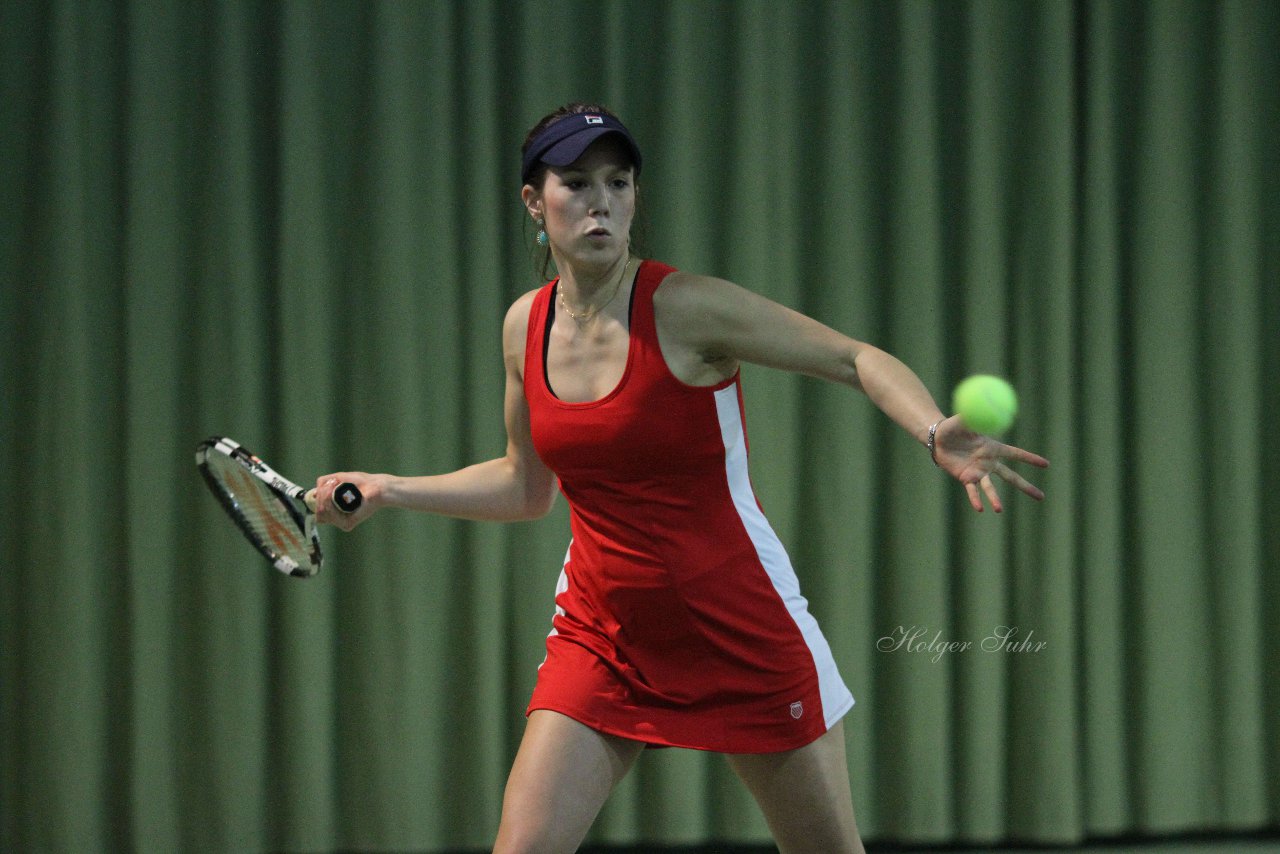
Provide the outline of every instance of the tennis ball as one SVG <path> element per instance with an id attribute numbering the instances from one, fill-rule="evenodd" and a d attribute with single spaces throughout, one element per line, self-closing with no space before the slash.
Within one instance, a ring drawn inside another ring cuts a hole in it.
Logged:
<path id="1" fill-rule="evenodd" d="M 953 408 L 960 416 L 966 427 L 977 433 L 995 435 L 1002 433 L 1010 427 L 1017 413 L 1018 403 L 1016 393 L 1010 384 L 1002 378 L 990 375 L 973 375 L 962 381 L 955 389 L 953 397 Z"/>

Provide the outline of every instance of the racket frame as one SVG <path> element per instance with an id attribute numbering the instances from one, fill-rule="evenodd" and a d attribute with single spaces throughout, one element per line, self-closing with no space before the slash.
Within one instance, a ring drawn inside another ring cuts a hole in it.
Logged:
<path id="1" fill-rule="evenodd" d="M 226 512 L 251 542 L 280 572 L 293 577 L 305 578 L 313 576 L 320 571 L 323 561 L 314 512 L 308 505 L 306 490 L 281 475 L 256 456 L 228 437 L 215 436 L 201 443 L 196 450 L 196 461 L 202 476 Z M 208 459 L 213 454 L 224 456 L 240 466 L 250 475 L 265 484 L 296 525 L 297 531 L 307 545 L 307 562 L 303 564 L 291 556 L 273 548 L 255 531 L 238 504 L 218 477 L 210 471 Z"/>

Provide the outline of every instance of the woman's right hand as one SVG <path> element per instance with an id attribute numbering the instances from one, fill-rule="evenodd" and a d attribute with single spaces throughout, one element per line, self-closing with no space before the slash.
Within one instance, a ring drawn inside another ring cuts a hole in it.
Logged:
<path id="1" fill-rule="evenodd" d="M 386 490 L 387 476 L 370 474 L 362 472 L 339 472 L 320 476 L 316 482 L 316 519 L 323 524 L 331 524 L 345 531 L 349 531 L 369 517 L 382 505 Z M 340 510 L 335 506 L 333 499 L 334 490 L 342 483 L 350 483 L 360 490 L 363 500 L 355 512 L 347 513 Z"/>

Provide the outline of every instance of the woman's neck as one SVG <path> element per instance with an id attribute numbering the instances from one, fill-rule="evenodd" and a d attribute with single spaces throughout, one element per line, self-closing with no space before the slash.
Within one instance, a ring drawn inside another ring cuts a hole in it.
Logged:
<path id="1" fill-rule="evenodd" d="M 624 277 L 628 266 L 631 260 L 629 252 L 625 252 L 605 267 L 596 266 L 575 265 L 567 261 L 563 264 L 556 262 L 560 280 L 560 287 L 566 298 L 579 307 L 587 310 L 601 300 L 609 298 Z"/>
<path id="2" fill-rule="evenodd" d="M 558 292 L 559 308 L 582 329 L 597 317 L 610 312 L 610 307 L 615 301 L 623 288 L 624 282 L 631 267 L 631 259 L 628 254 L 618 260 L 622 267 L 615 272 L 611 269 L 607 270 L 605 277 L 592 276 L 590 294 L 581 289 L 581 278 L 569 281 L 562 275 Z"/>

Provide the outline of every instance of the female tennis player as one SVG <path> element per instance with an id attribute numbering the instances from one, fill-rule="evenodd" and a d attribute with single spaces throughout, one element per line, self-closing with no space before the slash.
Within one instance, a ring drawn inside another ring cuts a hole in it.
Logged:
<path id="1" fill-rule="evenodd" d="M 1009 467 L 1014 462 L 1046 467 L 1043 457 L 965 430 L 955 417 L 946 418 L 912 370 L 888 354 L 721 279 L 687 273 L 631 255 L 630 236 L 642 152 L 622 122 L 601 106 L 573 104 L 549 115 L 533 128 L 523 146 L 522 200 L 560 275 L 514 302 L 504 321 L 506 455 L 440 476 L 406 477 L 345 472 L 318 478 L 319 520 L 349 529 L 383 507 L 400 507 L 470 519 L 521 520 L 548 513 L 558 485 L 571 505 L 571 540 L 556 590 L 552 628 L 528 711 L 526 730 L 507 783 L 495 852 L 570 852 L 579 846 L 608 795 L 647 745 L 721 752 L 755 798 L 782 852 L 862 852 L 851 799 L 841 719 L 854 703 L 802 594 L 786 552 L 763 515 L 749 484 L 739 366 L 743 361 L 811 375 L 857 388 L 928 449 L 923 453 L 964 486 L 974 510 L 1002 509 L 993 476 L 1038 500 L 1044 495 Z M 351 516 L 330 507 L 334 484 L 353 481 L 365 495 L 364 507 Z"/>

